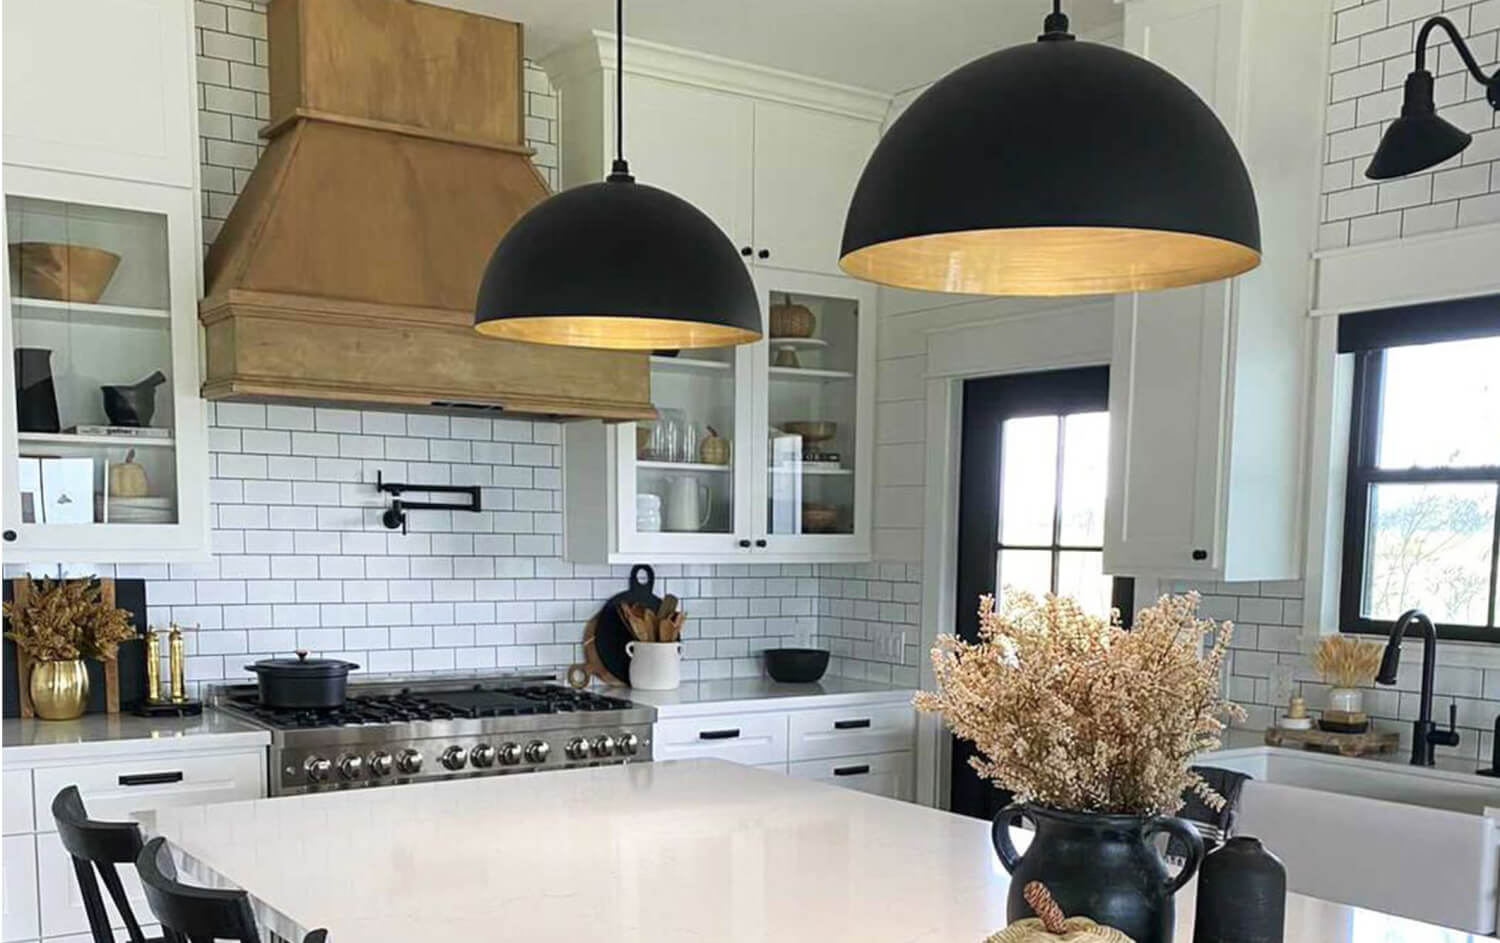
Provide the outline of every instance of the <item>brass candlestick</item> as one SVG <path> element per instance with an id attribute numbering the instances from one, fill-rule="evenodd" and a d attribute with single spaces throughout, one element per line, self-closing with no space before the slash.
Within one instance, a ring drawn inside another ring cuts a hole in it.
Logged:
<path id="1" fill-rule="evenodd" d="M 184 674 L 184 657 L 183 638 L 181 630 L 174 622 L 170 628 L 169 639 L 170 698 L 173 703 L 180 704 L 186 701 Z"/>
<path id="2" fill-rule="evenodd" d="M 160 669 L 160 634 L 153 628 L 148 630 L 145 636 L 145 662 L 147 690 L 147 699 L 151 702 L 159 702 L 162 696 Z"/>

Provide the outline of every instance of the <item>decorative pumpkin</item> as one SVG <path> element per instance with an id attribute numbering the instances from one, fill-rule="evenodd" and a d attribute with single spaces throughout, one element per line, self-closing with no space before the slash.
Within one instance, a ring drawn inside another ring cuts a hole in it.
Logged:
<path id="1" fill-rule="evenodd" d="M 729 463 L 730 457 L 730 446 L 728 440 L 720 436 L 712 426 L 707 426 L 707 434 L 699 443 L 699 461 L 704 464 L 717 465 L 725 465 Z"/>
<path id="2" fill-rule="evenodd" d="M 789 295 L 783 304 L 771 306 L 769 313 L 770 334 L 772 338 L 808 338 L 812 336 L 816 325 L 816 317 L 806 305 L 792 303 Z"/>
<path id="3" fill-rule="evenodd" d="M 129 498 L 145 497 L 148 493 L 148 480 L 143 466 L 134 462 L 135 451 L 131 449 L 127 453 L 125 461 L 110 465 L 108 487 L 110 497 Z"/>
<path id="4" fill-rule="evenodd" d="M 1087 918 L 1081 917 L 1066 918 L 1046 887 L 1040 882 L 1032 881 L 1023 888 L 1024 898 L 1038 916 L 1018 921 L 990 936 L 985 943 L 1135 943 L 1127 935 L 1111 927 L 1099 925 Z"/>

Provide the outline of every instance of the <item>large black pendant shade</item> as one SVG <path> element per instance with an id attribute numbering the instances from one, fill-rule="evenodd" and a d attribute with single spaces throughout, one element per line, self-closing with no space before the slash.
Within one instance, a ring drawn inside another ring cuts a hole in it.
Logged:
<path id="1" fill-rule="evenodd" d="M 1039 41 L 986 55 L 947 75 L 915 100 L 883 136 L 863 172 L 847 215 L 840 264 L 845 271 L 860 278 L 911 289 L 996 295 L 1069 295 L 1164 289 L 1234 276 L 1259 265 L 1261 244 L 1256 202 L 1248 172 L 1227 131 L 1208 106 L 1185 84 L 1152 62 L 1111 47 L 1072 39 L 1065 18 L 1055 11 Z"/>
<path id="2" fill-rule="evenodd" d="M 612 174 L 606 181 L 570 188 L 541 202 L 513 225 L 493 251 L 479 290 L 475 320 L 478 331 L 491 336 L 543 344 L 641 350 L 727 346 L 756 341 L 761 335 L 759 302 L 746 266 L 724 233 L 703 212 L 667 191 L 631 181 L 628 175 Z"/>
<path id="3" fill-rule="evenodd" d="M 623 157 L 623 0 L 616 0 L 615 155 L 612 171 L 604 182 L 575 187 L 549 197 L 528 212 L 503 235 L 487 264 L 477 296 L 475 328 L 488 336 L 549 345 L 638 350 L 731 346 L 756 341 L 761 337 L 761 316 L 756 291 L 745 264 L 723 231 L 696 207 L 669 192 L 635 182 Z"/>

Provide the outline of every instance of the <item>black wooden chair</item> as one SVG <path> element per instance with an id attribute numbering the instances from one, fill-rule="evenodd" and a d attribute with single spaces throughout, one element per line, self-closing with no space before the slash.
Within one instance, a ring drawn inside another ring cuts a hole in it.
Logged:
<path id="1" fill-rule="evenodd" d="M 261 939 L 246 891 L 203 888 L 184 884 L 176 880 L 176 869 L 164 838 L 154 838 L 143 847 L 136 862 L 150 908 L 162 925 L 169 943 L 212 943 L 217 940 L 231 940 L 240 943 L 260 943 Z M 307 934 L 301 943 L 324 943 L 327 931 L 319 929 Z"/>
<path id="2" fill-rule="evenodd" d="M 138 825 L 133 822 L 108 822 L 90 820 L 76 786 L 67 786 L 54 797 L 51 808 L 61 841 L 72 859 L 94 943 L 117 943 L 95 873 L 96 869 L 124 923 L 130 943 L 149 943 L 126 897 L 116 864 L 135 864 L 143 846 L 143 839 Z M 150 938 L 152 943 L 163 938 Z"/>

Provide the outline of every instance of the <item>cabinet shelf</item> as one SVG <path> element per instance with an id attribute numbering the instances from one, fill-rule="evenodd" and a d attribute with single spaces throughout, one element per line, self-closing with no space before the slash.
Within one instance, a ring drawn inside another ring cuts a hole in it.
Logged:
<path id="1" fill-rule="evenodd" d="M 828 340 L 815 337 L 798 338 L 794 337 L 773 337 L 767 339 L 772 348 L 817 349 L 830 347 Z"/>
<path id="2" fill-rule="evenodd" d="M 636 464 L 638 469 L 683 472 L 714 473 L 727 473 L 731 471 L 732 465 L 717 465 L 702 463 L 690 463 L 638 460 Z"/>
<path id="3" fill-rule="evenodd" d="M 770 469 L 771 473 L 781 475 L 789 475 L 800 474 L 806 476 L 850 476 L 854 474 L 854 469 L 848 468 L 831 468 L 800 466 L 772 466 Z"/>
<path id="4" fill-rule="evenodd" d="M 651 369 L 672 372 L 694 373 L 698 372 L 715 373 L 730 371 L 731 364 L 719 361 L 659 356 L 653 355 L 650 359 Z"/>
<path id="5" fill-rule="evenodd" d="M 107 304 L 96 304 L 23 297 L 15 297 L 11 301 L 20 316 L 53 320 L 83 319 L 98 323 L 130 323 L 142 320 L 155 320 L 166 322 L 170 319 L 170 310 L 154 308 Z"/>
<path id="6" fill-rule="evenodd" d="M 852 371 L 834 370 L 811 368 L 798 368 L 771 366 L 769 370 L 770 375 L 775 378 L 795 381 L 818 382 L 827 382 L 841 380 L 853 379 L 855 375 Z"/>
<path id="7" fill-rule="evenodd" d="M 24 445 L 29 443 L 83 446 L 101 446 L 134 448 L 147 447 L 170 447 L 174 445 L 174 438 L 101 435 L 81 435 L 65 433 L 46 433 L 20 432 L 17 440 Z"/>

